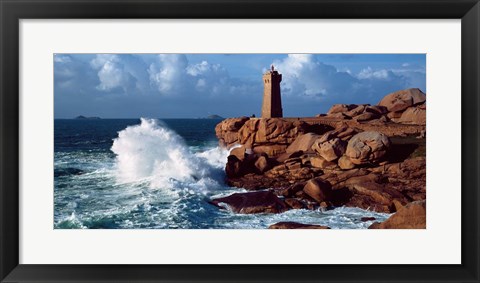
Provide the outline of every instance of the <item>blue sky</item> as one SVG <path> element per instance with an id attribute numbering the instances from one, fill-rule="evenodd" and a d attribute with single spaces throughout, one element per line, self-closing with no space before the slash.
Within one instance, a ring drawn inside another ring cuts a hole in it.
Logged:
<path id="1" fill-rule="evenodd" d="M 190 118 L 205 117 L 212 114 L 230 117 L 255 114 L 259 116 L 263 96 L 262 74 L 273 64 L 283 76 L 281 87 L 284 116 L 310 116 L 327 112 L 331 105 L 337 103 L 364 103 L 377 104 L 383 96 L 391 92 L 407 88 L 419 88 L 426 93 L 426 54 L 421 54 L 54 54 L 54 118 L 72 118 L 79 115 L 92 116 L 99 116 L 103 118 L 135 118 L 142 117 L 165 118 Z"/>

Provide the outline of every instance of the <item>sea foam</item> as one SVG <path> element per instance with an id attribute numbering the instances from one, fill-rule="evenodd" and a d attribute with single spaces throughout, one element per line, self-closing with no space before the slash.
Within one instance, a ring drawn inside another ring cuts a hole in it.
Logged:
<path id="1" fill-rule="evenodd" d="M 171 188 L 181 186 L 187 186 L 191 188 L 193 184 L 203 186 L 219 185 L 217 181 L 221 178 L 228 154 L 228 151 L 217 148 L 195 154 L 190 152 L 183 139 L 176 133 L 157 120 L 142 118 L 140 125 L 130 126 L 118 133 L 118 137 L 114 141 L 111 149 L 117 156 L 116 160 L 117 180 L 121 183 L 138 182 L 149 180 L 153 187 Z"/>

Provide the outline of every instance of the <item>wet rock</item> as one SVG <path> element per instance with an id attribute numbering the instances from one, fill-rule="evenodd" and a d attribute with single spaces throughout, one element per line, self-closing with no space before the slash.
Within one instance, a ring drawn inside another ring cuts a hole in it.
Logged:
<path id="1" fill-rule="evenodd" d="M 416 201 L 408 204 L 390 217 L 385 221 L 381 223 L 375 223 L 370 226 L 369 229 L 426 229 L 426 201 Z"/>
<path id="2" fill-rule="evenodd" d="M 234 155 L 235 156 L 241 161 L 243 161 L 245 157 L 245 148 L 244 146 L 240 146 L 240 147 L 235 148 L 230 151 L 230 155 Z"/>
<path id="3" fill-rule="evenodd" d="M 294 198 L 288 198 L 283 201 L 287 204 L 286 205 L 293 209 L 301 209 L 305 208 L 305 204 L 299 200 Z"/>
<path id="4" fill-rule="evenodd" d="M 243 176 L 246 172 L 241 160 L 236 156 L 234 155 L 229 155 L 227 159 L 227 163 L 225 168 L 225 172 L 228 177 L 238 177 Z"/>
<path id="5" fill-rule="evenodd" d="M 330 229 L 329 227 L 320 225 L 309 224 L 305 224 L 294 222 L 279 222 L 275 224 L 269 226 L 268 229 Z"/>
<path id="6" fill-rule="evenodd" d="M 240 193 L 235 193 L 229 196 L 221 198 L 214 199 L 209 203 L 211 203 L 223 209 L 222 203 L 226 205 L 234 212 L 243 214 L 264 213 L 278 213 L 287 210 L 287 207 L 284 202 L 280 200 L 277 196 L 270 191 L 260 191 L 256 192 Z"/>
<path id="7" fill-rule="evenodd" d="M 331 184 L 327 181 L 323 180 L 320 178 L 316 178 L 308 181 L 303 189 L 303 193 L 304 192 L 309 196 L 319 203 L 331 200 L 332 193 L 332 189 Z"/>

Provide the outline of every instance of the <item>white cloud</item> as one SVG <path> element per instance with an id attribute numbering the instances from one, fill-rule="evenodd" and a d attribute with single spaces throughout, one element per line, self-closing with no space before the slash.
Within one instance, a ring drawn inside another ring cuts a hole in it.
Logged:
<path id="1" fill-rule="evenodd" d="M 286 95 L 297 96 L 305 96 L 313 98 L 317 98 L 329 95 L 333 95 L 341 89 L 343 93 L 345 89 L 351 87 L 354 83 L 355 79 L 350 76 L 348 72 L 344 72 L 337 70 L 334 66 L 325 64 L 319 61 L 312 54 L 290 54 L 281 61 L 275 61 L 274 65 L 283 75 L 283 91 Z"/>
<path id="2" fill-rule="evenodd" d="M 89 63 L 93 68 L 98 70 L 97 74 L 100 82 L 96 87 L 98 90 L 107 91 L 115 89 L 120 88 L 127 92 L 135 87 L 135 79 L 130 72 L 126 71 L 120 59 L 117 55 L 105 54 L 99 54 Z"/>
<path id="3" fill-rule="evenodd" d="M 151 64 L 148 71 L 151 82 L 160 94 L 173 95 L 192 94 L 192 92 L 206 93 L 212 95 L 221 94 L 225 94 L 233 84 L 225 68 L 218 64 L 211 64 L 206 61 L 203 61 L 197 64 L 189 64 L 185 55 L 162 54 L 158 56 L 157 60 Z"/>
<path id="4" fill-rule="evenodd" d="M 381 79 L 386 80 L 384 79 L 389 79 L 391 71 L 384 69 L 378 70 L 374 70 L 370 67 L 368 67 L 364 69 L 360 71 L 360 72 L 357 76 L 357 78 L 362 79 L 370 79 L 372 78 L 377 79 Z"/>
<path id="5" fill-rule="evenodd" d="M 308 54 L 289 54 L 285 59 L 274 61 L 275 68 L 283 74 L 282 87 L 282 93 L 285 98 L 291 101 L 300 98 L 304 100 L 320 100 L 324 104 L 330 105 L 334 103 L 369 103 L 376 104 L 380 98 L 389 93 L 398 90 L 413 87 L 418 87 L 425 90 L 425 73 L 417 70 L 409 70 L 415 66 L 410 65 L 399 70 L 383 68 L 377 69 L 373 69 L 369 67 L 362 69 L 358 74 L 353 74 L 346 65 L 341 71 L 332 65 L 329 65 L 319 61 L 316 56 Z"/>
<path id="6" fill-rule="evenodd" d="M 173 90 L 178 90 L 184 87 L 182 81 L 184 78 L 186 68 L 188 63 L 185 55 L 167 54 L 159 54 L 155 62 L 151 63 L 148 71 L 151 83 L 156 87 L 161 94 L 171 94 Z"/>
<path id="7" fill-rule="evenodd" d="M 71 56 L 66 55 L 56 54 L 54 56 L 54 62 L 57 63 L 71 63 L 72 61 L 70 57 Z"/>
<path id="8" fill-rule="evenodd" d="M 190 62 L 185 55 L 165 54 L 160 55 L 148 54 L 58 54 L 54 56 L 55 88 L 55 96 L 57 100 L 62 97 L 78 97 L 79 101 L 85 100 L 84 106 L 87 110 L 94 105 L 112 105 L 113 102 L 126 111 L 131 109 L 132 113 L 144 107 L 151 107 L 154 114 L 161 106 L 167 113 L 178 101 L 179 105 L 192 104 L 189 108 L 180 108 L 186 111 L 202 111 L 207 108 L 215 109 L 219 105 L 224 109 L 244 115 L 253 113 L 260 109 L 262 96 L 261 66 L 249 67 L 242 66 L 241 74 L 245 77 L 230 77 L 226 67 L 232 68 L 237 65 L 215 64 L 206 60 Z M 413 64 L 404 67 L 400 62 L 395 69 L 387 68 L 383 65 L 376 69 L 370 67 L 358 70 L 358 65 L 345 63 L 340 68 L 319 61 L 318 56 L 306 54 L 290 54 L 272 62 L 276 69 L 283 75 L 282 92 L 286 113 L 292 110 L 291 115 L 323 113 L 333 103 L 377 103 L 384 95 L 397 90 L 412 87 L 418 87 L 425 91 L 425 66 Z M 262 63 L 265 72 L 270 67 L 267 60 L 254 59 Z M 245 64 L 257 57 L 246 56 Z M 133 97 L 136 93 L 142 97 Z M 133 107 L 135 103 L 142 106 Z M 191 56 L 193 60 L 199 56 Z M 106 106 L 105 111 L 111 109 Z M 60 110 L 64 108 L 55 106 Z"/>

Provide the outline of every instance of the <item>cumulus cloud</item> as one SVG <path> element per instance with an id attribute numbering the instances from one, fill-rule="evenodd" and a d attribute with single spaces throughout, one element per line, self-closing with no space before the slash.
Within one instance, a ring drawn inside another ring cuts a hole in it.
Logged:
<path id="1" fill-rule="evenodd" d="M 151 83 L 157 89 L 160 94 L 171 95 L 182 95 L 186 94 L 191 95 L 197 93 L 212 95 L 223 94 L 228 95 L 235 82 L 230 77 L 226 69 L 218 64 L 210 64 L 207 60 L 196 64 L 190 64 L 185 55 L 163 54 L 158 56 L 157 60 L 151 64 L 148 71 Z"/>
<path id="2" fill-rule="evenodd" d="M 391 71 L 384 69 L 378 70 L 374 70 L 370 67 L 365 68 L 367 69 L 360 70 L 362 71 L 358 74 L 357 78 L 362 79 L 376 79 L 385 80 L 390 78 L 393 73 Z"/>
<path id="3" fill-rule="evenodd" d="M 109 91 L 117 88 L 121 88 L 125 92 L 129 92 L 135 88 L 136 80 L 134 76 L 129 72 L 125 69 L 118 55 L 106 54 L 99 54 L 90 62 L 92 67 L 98 71 L 98 76 L 100 83 L 95 87 L 98 89 L 104 91 Z"/>
<path id="4" fill-rule="evenodd" d="M 175 110 L 177 115 L 192 115 L 193 112 L 209 111 L 214 114 L 233 115 L 249 115 L 260 111 L 263 89 L 261 77 L 262 67 L 265 72 L 272 62 L 283 76 L 282 85 L 282 95 L 286 115 L 312 115 L 326 111 L 332 103 L 377 103 L 380 98 L 390 92 L 409 87 L 419 87 L 425 91 L 425 67 L 421 64 L 398 62 L 397 68 L 378 68 L 379 65 L 358 67 L 349 65 L 346 59 L 341 68 L 322 62 L 317 55 L 303 54 L 279 55 L 270 59 L 261 61 L 262 56 L 244 55 L 246 60 L 234 58 L 236 66 L 229 65 L 210 55 L 209 60 L 197 55 L 196 60 L 192 61 L 185 54 L 56 54 L 54 58 L 56 114 L 65 112 L 70 108 L 82 108 L 84 109 L 69 116 L 84 114 L 102 116 L 102 113 L 109 113 L 113 117 L 119 117 L 118 112 L 129 117 L 142 116 L 144 112 L 155 113 L 158 109 L 160 117 L 167 117 L 171 111 Z M 234 71 L 238 76 L 232 77 L 230 71 Z M 250 61 L 261 62 L 253 66 Z M 240 72 L 234 68 L 243 68 Z"/>
<path id="5" fill-rule="evenodd" d="M 156 87 L 161 94 L 171 94 L 173 90 L 180 90 L 185 86 L 182 82 L 183 77 L 185 73 L 188 62 L 185 55 L 168 54 L 160 54 L 155 61 L 151 63 L 148 71 L 151 83 Z"/>
<path id="6" fill-rule="evenodd" d="M 334 66 L 326 64 L 318 60 L 316 56 L 309 54 L 289 54 L 286 58 L 272 62 L 283 75 L 282 92 L 285 96 L 290 97 L 310 98 L 322 101 L 327 101 L 331 103 L 354 103 L 358 102 L 371 103 L 377 103 L 376 99 L 396 90 L 412 87 L 417 87 L 424 88 L 424 84 L 425 74 L 418 70 L 413 71 L 407 68 L 412 66 L 403 64 L 401 69 L 374 69 L 368 66 L 360 71 L 358 74 L 354 74 L 347 68 L 340 70 Z"/>

